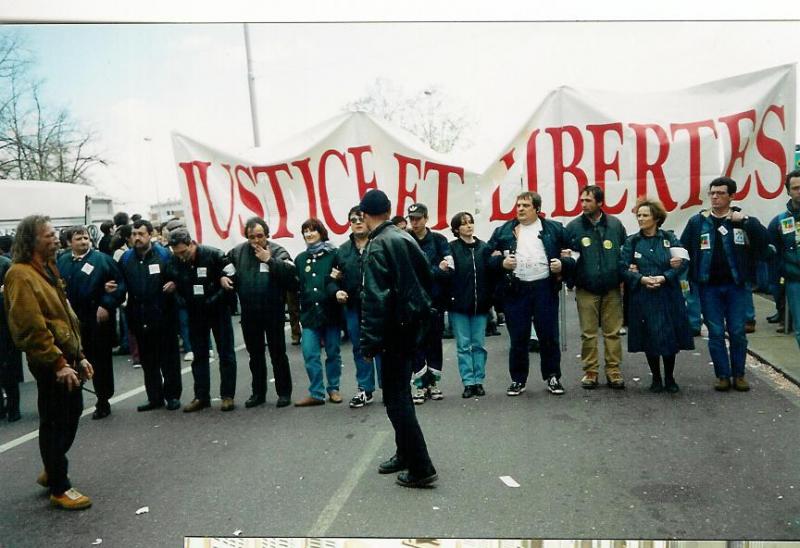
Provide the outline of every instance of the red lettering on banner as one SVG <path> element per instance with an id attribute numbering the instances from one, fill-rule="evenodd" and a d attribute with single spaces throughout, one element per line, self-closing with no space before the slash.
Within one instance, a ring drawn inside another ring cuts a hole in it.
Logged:
<path id="1" fill-rule="evenodd" d="M 254 186 L 256 182 L 249 167 L 238 165 L 234 169 L 234 173 L 238 187 L 242 205 L 247 208 L 257 216 L 263 218 L 264 214 L 263 206 L 257 196 L 246 188 L 241 181 L 239 177 L 240 172 L 244 172 L 253 182 Z M 240 232 L 244 237 L 244 225 L 241 214 L 239 216 L 239 222 Z"/>
<path id="2" fill-rule="evenodd" d="M 339 224 L 334 217 L 330 205 L 330 201 L 327 188 L 326 164 L 329 157 L 334 156 L 340 160 L 344 168 L 345 174 L 349 175 L 345 155 L 337 150 L 329 149 L 322 154 L 318 168 L 318 181 L 319 185 L 321 206 L 325 223 L 328 228 L 336 234 L 344 234 L 350 226 L 348 220 L 343 224 Z"/>
<path id="3" fill-rule="evenodd" d="M 628 125 L 633 129 L 636 135 L 636 187 L 637 197 L 647 196 L 647 174 L 652 173 L 658 197 L 667 211 L 672 211 L 677 207 L 677 203 L 671 198 L 663 167 L 669 153 L 669 146 L 668 137 L 664 128 L 656 124 L 632 124 Z M 655 163 L 647 163 L 647 130 L 654 132 L 659 144 L 659 153 Z"/>
<path id="4" fill-rule="evenodd" d="M 278 212 L 278 230 L 272 233 L 272 238 L 293 237 L 287 226 L 288 220 L 287 210 L 285 200 L 277 178 L 277 173 L 281 171 L 286 172 L 292 180 L 292 176 L 287 163 L 269 166 L 253 166 L 252 171 L 254 178 L 257 178 L 259 174 L 263 173 L 267 175 L 275 201 Z"/>
<path id="5" fill-rule="evenodd" d="M 393 153 L 398 162 L 398 195 L 396 205 L 396 215 L 404 215 L 405 204 L 406 198 L 411 198 L 412 203 L 416 202 L 416 193 L 417 187 L 416 183 L 410 190 L 407 186 L 407 173 L 409 164 L 417 168 L 418 178 L 421 173 L 421 160 L 405 156 L 398 153 Z"/>
<path id="6" fill-rule="evenodd" d="M 579 192 L 574 206 L 568 210 L 565 203 L 565 174 L 568 173 L 574 176 L 578 190 L 588 183 L 588 178 L 586 174 L 578 165 L 583 155 L 583 140 L 580 130 L 574 126 L 562 126 L 564 127 L 548 128 L 544 131 L 550 135 L 553 142 L 554 162 L 554 179 L 555 203 L 552 215 L 556 217 L 578 215 L 581 211 Z M 572 160 L 569 165 L 564 164 L 563 145 L 563 134 L 568 134 L 572 140 L 574 152 Z"/>
<path id="7" fill-rule="evenodd" d="M 316 194 L 315 194 L 313 177 L 309 166 L 310 162 L 310 158 L 305 158 L 305 159 L 292 162 L 291 165 L 298 168 L 301 173 L 308 198 L 309 212 L 308 218 L 317 218 L 317 211 Z"/>
<path id="8" fill-rule="evenodd" d="M 427 162 L 425 165 L 423 179 L 426 179 L 429 172 L 434 171 L 438 174 L 437 215 L 437 224 L 431 228 L 434 230 L 441 230 L 446 228 L 450 225 L 447 216 L 448 190 L 449 175 L 453 174 L 458 176 L 462 185 L 464 184 L 464 168 L 431 162 Z"/>
<path id="9" fill-rule="evenodd" d="M 618 134 L 620 139 L 620 146 L 623 142 L 623 128 L 621 123 L 609 123 L 607 124 L 587 125 L 586 128 L 593 135 L 594 153 L 594 183 L 601 188 L 606 189 L 605 173 L 610 172 L 616 174 L 618 182 L 620 179 L 619 150 L 616 151 L 614 157 L 610 162 L 606 162 L 605 157 L 605 133 L 614 132 Z M 609 214 L 618 214 L 623 212 L 627 199 L 628 191 L 625 190 L 620 201 L 616 204 L 612 205 L 605 201 L 602 210 Z"/>
<path id="10" fill-rule="evenodd" d="M 538 192 L 537 150 L 536 152 L 536 138 L 541 131 L 538 129 L 532 132 L 528 139 L 526 147 L 526 161 L 525 168 L 527 172 L 527 179 L 528 191 L 534 192 Z"/>
<path id="11" fill-rule="evenodd" d="M 196 232 L 195 236 L 198 242 L 202 244 L 203 230 L 199 208 L 199 204 L 197 188 L 197 183 L 194 173 L 194 168 L 198 168 L 201 183 L 205 191 L 210 213 L 214 215 L 213 205 L 209 197 L 207 187 L 207 172 L 210 162 L 194 161 L 190 162 L 181 162 L 177 165 L 184 171 L 188 190 L 191 212 Z"/>
<path id="12" fill-rule="evenodd" d="M 681 205 L 680 209 L 685 209 L 694 206 L 702 205 L 702 200 L 700 196 L 701 190 L 701 153 L 700 128 L 711 128 L 715 138 L 718 137 L 715 124 L 712 120 L 705 120 L 697 122 L 670 125 L 673 142 L 675 139 L 675 134 L 679 131 L 687 131 L 689 135 L 689 197 L 685 203 Z"/>
<path id="13" fill-rule="evenodd" d="M 371 189 L 378 189 L 374 169 L 372 173 L 372 181 L 366 181 L 365 177 L 363 161 L 362 155 L 366 152 L 372 153 L 372 148 L 369 144 L 364 146 L 352 147 L 347 149 L 350 154 L 352 154 L 355 162 L 358 191 L 359 198 L 363 197 L 366 192 Z"/>
<path id="14" fill-rule="evenodd" d="M 724 173 L 725 177 L 731 177 L 736 161 L 741 159 L 742 168 L 744 168 L 745 152 L 749 144 L 749 138 L 742 147 L 741 143 L 740 123 L 741 120 L 749 120 L 755 129 L 756 119 L 756 110 L 750 110 L 721 118 L 719 120 L 725 124 L 728 129 L 731 147 L 731 157 L 728 165 Z M 748 174 L 744 184 L 739 191 L 734 195 L 734 199 L 741 200 L 748 194 L 752 176 Z"/>
<path id="15" fill-rule="evenodd" d="M 780 122 L 783 129 L 786 129 L 784 117 L 784 106 L 771 105 L 765 113 L 756 136 L 756 146 L 758 151 L 764 159 L 772 163 L 778 167 L 780 173 L 775 190 L 771 191 L 767 190 L 764 185 L 757 170 L 755 170 L 757 194 L 761 197 L 767 199 L 772 199 L 778 197 L 784 190 L 784 186 L 783 181 L 787 173 L 786 152 L 781 143 L 777 140 L 767 136 L 764 132 L 764 125 L 766 118 L 769 113 L 775 114 Z"/>
<path id="16" fill-rule="evenodd" d="M 494 190 L 492 196 L 492 206 L 489 220 L 492 221 L 498 220 L 503 221 L 512 220 L 515 216 L 515 206 L 509 212 L 502 212 L 500 204 L 500 184 Z M 500 160 L 504 163 L 506 170 L 510 170 L 515 162 L 514 155 L 515 149 L 512 148 L 508 153 L 503 156 Z"/>

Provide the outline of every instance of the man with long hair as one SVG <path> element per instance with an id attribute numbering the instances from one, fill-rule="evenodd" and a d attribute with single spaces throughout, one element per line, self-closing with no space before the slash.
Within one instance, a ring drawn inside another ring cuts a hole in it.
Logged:
<path id="1" fill-rule="evenodd" d="M 83 407 L 81 382 L 93 378 L 93 367 L 83 355 L 78 319 L 67 300 L 64 289 L 64 283 L 55 265 L 55 254 L 58 248 L 58 237 L 48 217 L 35 215 L 24 218 L 18 225 L 12 252 L 14 263 L 7 273 L 5 281 L 5 304 L 10 332 L 16 346 L 26 353 L 30 370 L 38 384 L 38 409 L 40 417 L 39 442 L 44 468 L 36 483 L 49 488 L 51 505 L 68 510 L 77 510 L 91 507 L 91 499 L 72 488 L 68 475 L 68 461 L 66 455 L 74 440 Z"/>

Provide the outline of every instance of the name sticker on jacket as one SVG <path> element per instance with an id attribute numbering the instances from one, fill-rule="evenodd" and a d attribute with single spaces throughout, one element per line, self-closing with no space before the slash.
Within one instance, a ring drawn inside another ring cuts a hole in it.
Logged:
<path id="1" fill-rule="evenodd" d="M 81 272 L 85 273 L 87 275 L 91 275 L 95 267 L 89 263 L 85 263 L 81 269 Z"/>
<path id="2" fill-rule="evenodd" d="M 259 272 L 265 273 L 264 272 L 268 273 L 269 271 L 269 265 L 266 263 L 260 263 L 259 268 Z"/>
<path id="3" fill-rule="evenodd" d="M 796 229 L 793 217 L 788 217 L 781 220 L 781 228 L 783 234 L 789 234 L 796 231 Z"/>
<path id="4" fill-rule="evenodd" d="M 711 249 L 710 238 L 710 234 L 706 233 L 700 235 L 700 249 L 703 250 L 707 250 Z"/>
<path id="5" fill-rule="evenodd" d="M 745 245 L 745 234 L 743 229 L 739 228 L 733 228 L 734 243 L 737 245 Z"/>
<path id="6" fill-rule="evenodd" d="M 204 286 L 202 285 L 193 285 L 193 294 L 197 296 L 198 295 L 204 295 Z"/>
<path id="7" fill-rule="evenodd" d="M 207 276 L 207 267 L 198 267 L 197 270 L 197 277 L 200 278 L 206 278 Z"/>
<path id="8" fill-rule="evenodd" d="M 642 256 L 640 252 L 634 252 L 633 258 L 638 259 L 642 258 Z"/>
<path id="9" fill-rule="evenodd" d="M 726 227 L 721 225 L 718 229 L 718 232 L 722 235 L 724 236 L 727 235 L 728 231 Z"/>
<path id="10" fill-rule="evenodd" d="M 148 264 L 149 274 L 153 275 L 156 274 L 160 274 L 160 264 L 150 264 L 149 266 Z"/>

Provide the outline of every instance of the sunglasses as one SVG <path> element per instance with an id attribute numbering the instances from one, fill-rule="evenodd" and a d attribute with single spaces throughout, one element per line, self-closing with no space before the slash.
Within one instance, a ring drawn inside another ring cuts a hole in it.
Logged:
<path id="1" fill-rule="evenodd" d="M 354 216 L 349 218 L 350 223 L 356 224 L 354 223 L 359 223 L 363 222 L 363 217 L 359 216 Z"/>

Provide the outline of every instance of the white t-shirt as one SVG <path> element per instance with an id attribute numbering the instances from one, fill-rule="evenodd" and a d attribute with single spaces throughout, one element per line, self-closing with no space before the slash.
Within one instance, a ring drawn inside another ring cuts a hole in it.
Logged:
<path id="1" fill-rule="evenodd" d="M 543 242 L 539 237 L 542 225 L 541 221 L 537 221 L 529 225 L 519 225 L 516 256 L 517 266 L 514 271 L 516 276 L 523 281 L 534 281 L 548 278 L 550 273 L 549 268 L 549 264 Z"/>

